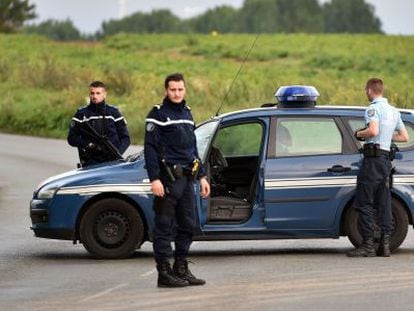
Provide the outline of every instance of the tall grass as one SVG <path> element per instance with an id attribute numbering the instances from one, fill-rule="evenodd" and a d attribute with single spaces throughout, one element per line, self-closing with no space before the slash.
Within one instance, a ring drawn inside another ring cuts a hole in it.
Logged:
<path id="1" fill-rule="evenodd" d="M 57 43 L 35 35 L 0 35 L 0 130 L 13 132 L 58 137 L 66 136 L 71 117 L 78 107 L 85 105 L 89 83 L 94 80 L 103 80 L 108 86 L 108 102 L 118 106 L 127 119 L 133 142 L 142 143 L 145 116 L 153 105 L 159 103 L 164 95 L 163 80 L 167 74 L 177 71 L 183 72 L 187 79 L 187 99 L 193 111 L 196 121 L 201 121 L 214 115 L 230 86 L 248 50 L 255 39 L 255 35 L 133 35 L 119 34 L 99 42 L 87 43 L 83 42 Z M 315 85 L 321 94 L 320 104 L 367 104 L 363 89 L 366 79 L 375 76 L 385 79 L 388 98 L 399 107 L 414 108 L 414 86 L 411 82 L 414 77 L 414 36 L 352 35 L 330 35 L 280 34 L 276 35 L 261 35 L 227 97 L 221 112 L 244 108 L 256 107 L 265 102 L 274 102 L 273 92 L 281 85 L 296 84 Z"/>

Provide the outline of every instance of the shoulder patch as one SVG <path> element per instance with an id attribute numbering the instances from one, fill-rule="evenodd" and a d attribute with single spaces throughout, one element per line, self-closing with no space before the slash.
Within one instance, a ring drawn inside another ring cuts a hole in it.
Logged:
<path id="1" fill-rule="evenodd" d="M 376 115 L 376 110 L 374 109 L 369 109 L 367 112 L 368 117 L 372 117 Z"/>
<path id="2" fill-rule="evenodd" d="M 154 123 L 150 122 L 148 123 L 147 123 L 146 127 L 146 131 L 148 132 L 152 132 L 155 128 L 155 127 Z"/>
<path id="3" fill-rule="evenodd" d="M 185 105 L 185 107 L 186 109 L 191 111 L 191 107 L 187 105 Z"/>
<path id="4" fill-rule="evenodd" d="M 162 106 L 162 104 L 158 104 L 153 106 L 155 107 L 153 108 L 156 108 L 158 111 Z"/>

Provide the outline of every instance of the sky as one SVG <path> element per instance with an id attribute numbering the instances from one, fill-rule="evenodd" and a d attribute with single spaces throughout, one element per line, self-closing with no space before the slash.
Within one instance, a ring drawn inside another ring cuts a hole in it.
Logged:
<path id="1" fill-rule="evenodd" d="M 245 0 L 29 0 L 29 3 L 36 5 L 36 11 L 39 17 L 33 22 L 38 23 L 48 19 L 63 20 L 69 18 L 82 33 L 88 34 L 92 34 L 100 29 L 102 22 L 132 14 L 138 11 L 148 13 L 155 9 L 168 8 L 172 13 L 181 18 L 188 18 L 202 13 L 211 8 L 221 5 L 228 5 L 239 9 L 243 4 Z M 382 25 L 382 29 L 386 34 L 405 35 L 414 35 L 414 18 L 412 17 L 414 10 L 414 0 L 364 0 L 368 3 L 372 4 L 375 8 L 375 15 L 380 18 Z M 322 3 L 330 0 L 318 0 Z"/>

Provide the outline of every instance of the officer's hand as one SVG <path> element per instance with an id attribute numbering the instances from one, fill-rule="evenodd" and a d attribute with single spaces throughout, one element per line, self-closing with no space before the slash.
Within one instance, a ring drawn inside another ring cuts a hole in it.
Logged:
<path id="1" fill-rule="evenodd" d="M 209 196 L 210 192 L 210 186 L 208 182 L 206 177 L 202 177 L 200 180 L 200 193 L 202 198 L 207 198 Z"/>
<path id="2" fill-rule="evenodd" d="M 362 130 L 365 130 L 363 129 L 359 129 L 361 130 L 357 130 L 354 134 L 354 137 L 359 141 L 365 141 L 365 138 L 360 136 L 358 136 L 358 132 Z"/>
<path id="3" fill-rule="evenodd" d="M 160 197 L 164 197 L 165 193 L 163 183 L 158 179 L 151 181 L 151 188 L 154 195 Z"/>
<path id="4" fill-rule="evenodd" d="M 358 136 L 358 132 L 365 130 L 366 130 L 366 127 L 355 131 L 354 135 L 357 140 L 361 141 L 365 141 L 365 137 Z"/>
<path id="5" fill-rule="evenodd" d="M 91 142 L 89 142 L 86 147 L 87 150 L 92 151 L 96 149 L 97 147 L 97 145 L 95 143 Z"/>

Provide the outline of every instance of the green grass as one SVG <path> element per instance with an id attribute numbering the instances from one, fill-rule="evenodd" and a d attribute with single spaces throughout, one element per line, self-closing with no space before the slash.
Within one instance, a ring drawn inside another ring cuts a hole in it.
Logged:
<path id="1" fill-rule="evenodd" d="M 77 108 L 85 104 L 89 83 L 94 80 L 103 80 L 108 86 L 108 102 L 118 106 L 127 119 L 133 143 L 142 143 L 145 117 L 153 105 L 159 103 L 164 95 L 163 84 L 164 77 L 171 72 L 182 71 L 187 77 L 187 100 L 192 109 L 197 123 L 215 114 L 243 61 L 256 36 L 252 35 L 132 35 L 120 34 L 97 43 L 74 42 L 68 43 L 54 42 L 35 35 L 0 35 L 0 129 L 4 131 L 62 138 L 66 136 L 70 120 Z M 366 100 L 363 90 L 366 80 L 374 76 L 383 78 L 386 84 L 386 95 L 397 107 L 414 108 L 414 36 L 280 34 L 276 35 L 261 35 L 226 99 L 221 112 L 244 108 L 256 107 L 265 102 L 274 102 L 273 94 L 278 86 L 292 84 L 315 85 L 321 94 L 319 104 L 366 105 Z"/>

